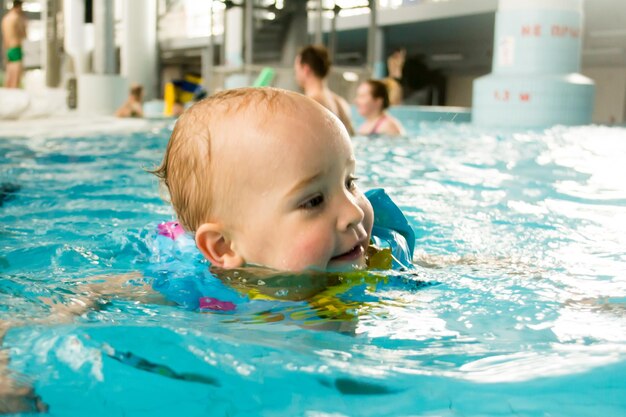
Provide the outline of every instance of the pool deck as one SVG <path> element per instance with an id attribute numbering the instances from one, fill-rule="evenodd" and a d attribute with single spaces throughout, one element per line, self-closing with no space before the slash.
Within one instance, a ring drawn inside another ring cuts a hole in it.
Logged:
<path id="1" fill-rule="evenodd" d="M 102 115 L 83 115 L 76 112 L 68 112 L 63 114 L 45 118 L 22 120 L 0 120 L 0 139 L 10 137 L 33 137 L 86 136 L 107 133 L 129 132 L 147 130 L 159 126 L 165 126 L 173 121 L 173 119 L 125 119 Z"/>

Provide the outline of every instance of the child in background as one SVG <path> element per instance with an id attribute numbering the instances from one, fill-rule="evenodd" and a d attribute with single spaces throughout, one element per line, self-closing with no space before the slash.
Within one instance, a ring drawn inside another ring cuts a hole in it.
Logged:
<path id="1" fill-rule="evenodd" d="M 143 117 L 143 87 L 138 84 L 134 84 L 130 87 L 128 99 L 124 103 L 115 113 L 115 117 L 126 118 L 131 117 L 135 118 L 139 118 Z"/>

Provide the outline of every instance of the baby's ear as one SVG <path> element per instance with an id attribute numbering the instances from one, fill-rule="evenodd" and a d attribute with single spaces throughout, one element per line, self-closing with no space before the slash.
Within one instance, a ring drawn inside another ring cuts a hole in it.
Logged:
<path id="1" fill-rule="evenodd" d="M 227 269 L 232 268 L 237 268 L 243 266 L 244 262 L 243 258 L 232 249 L 232 242 L 224 234 L 220 225 L 215 223 L 205 223 L 197 228 L 195 235 L 196 245 L 204 256 L 215 266 Z"/>

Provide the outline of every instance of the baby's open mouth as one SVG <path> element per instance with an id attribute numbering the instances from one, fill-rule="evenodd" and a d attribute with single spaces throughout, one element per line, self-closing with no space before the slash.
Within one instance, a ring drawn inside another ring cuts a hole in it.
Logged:
<path id="1" fill-rule="evenodd" d="M 331 258 L 331 262 L 336 262 L 351 261 L 359 259 L 364 255 L 365 251 L 362 242 L 359 242 L 358 244 L 348 251 L 338 255 Z"/>

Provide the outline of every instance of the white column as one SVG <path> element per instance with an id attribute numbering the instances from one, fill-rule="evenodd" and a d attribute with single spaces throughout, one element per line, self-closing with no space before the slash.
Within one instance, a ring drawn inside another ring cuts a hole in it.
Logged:
<path id="1" fill-rule="evenodd" d="M 315 44 L 322 45 L 323 43 L 323 0 L 318 0 L 317 5 L 315 24 Z"/>
<path id="2" fill-rule="evenodd" d="M 307 0 L 292 0 L 294 9 L 292 13 L 292 17 L 285 38 L 282 51 L 282 64 L 287 67 L 293 66 L 295 58 L 300 49 L 309 43 L 308 26 Z M 293 84 L 295 90 L 297 88 L 294 81 Z"/>
<path id="3" fill-rule="evenodd" d="M 239 7 L 235 7 L 225 11 L 226 16 L 225 51 L 225 65 L 228 67 L 239 67 L 243 65 L 243 59 L 242 55 L 243 45 L 243 27 L 242 23 L 243 19 L 243 9 Z"/>
<path id="4" fill-rule="evenodd" d="M 253 0 L 244 0 L 245 2 L 244 20 L 245 46 L 245 63 L 248 67 L 252 65 L 253 58 L 254 42 L 253 38 L 254 26 L 254 5 Z"/>
<path id="5" fill-rule="evenodd" d="M 125 78 L 116 73 L 115 59 L 114 12 L 114 0 L 94 0 L 94 18 L 93 31 L 94 35 L 93 50 L 93 73 L 79 73 L 77 80 L 77 96 L 78 112 L 85 114 L 112 114 L 126 99 L 128 92 L 128 84 Z M 77 22 L 84 20 L 84 5 L 79 5 L 73 12 L 71 18 Z M 86 43 L 83 39 L 72 39 L 70 43 L 75 43 L 78 50 Z M 84 23 L 82 29 L 87 29 Z M 86 30 L 81 33 L 87 33 L 90 31 Z M 79 0 L 75 5 L 83 1 Z M 78 12 L 82 12 L 77 17 Z M 140 82 L 145 86 L 145 82 Z"/>
<path id="6" fill-rule="evenodd" d="M 126 77 L 129 83 L 137 83 L 143 85 L 146 99 L 149 100 L 155 97 L 157 86 L 157 36 L 156 32 L 157 20 L 157 5 L 156 0 L 127 0 L 122 3 L 121 69 L 122 75 Z"/>
<path id="7" fill-rule="evenodd" d="M 42 41 L 42 61 L 45 71 L 46 87 L 58 87 L 60 80 L 60 60 L 59 58 L 60 52 L 58 40 L 57 15 L 59 7 L 58 0 L 46 0 L 41 3 L 43 4 L 41 17 L 43 25 L 45 29 L 45 35 Z"/>
<path id="8" fill-rule="evenodd" d="M 210 27 L 209 43 L 207 47 L 202 50 L 201 57 L 201 74 L 203 81 L 203 86 L 206 91 L 211 91 L 211 84 L 214 68 L 214 53 L 215 49 L 214 28 L 214 22 L 215 16 L 213 10 L 213 0 L 208 0 L 209 5 Z"/>
<path id="9" fill-rule="evenodd" d="M 333 10 L 333 17 L 331 21 L 331 30 L 329 34 L 329 45 L 328 47 L 332 63 L 335 62 L 335 58 L 337 50 L 337 20 L 339 13 L 340 9 L 335 3 Z"/>
<path id="10" fill-rule="evenodd" d="M 369 0 L 370 16 L 370 23 L 368 31 L 367 58 L 367 65 L 370 72 L 373 73 L 376 60 L 376 47 L 378 31 L 378 19 L 377 0 Z"/>
<path id="11" fill-rule="evenodd" d="M 114 35 L 114 25 L 113 0 L 94 0 L 93 6 L 94 18 L 94 35 L 95 40 L 94 51 L 94 74 L 116 74 Z"/>
<path id="12" fill-rule="evenodd" d="M 385 36 L 386 36 L 384 28 L 377 27 L 376 32 L 374 51 L 374 56 L 373 77 L 376 79 L 381 79 L 385 77 L 386 70 L 385 49 Z"/>
<path id="13" fill-rule="evenodd" d="M 75 74 L 79 75 L 87 72 L 86 36 L 84 19 L 85 13 L 85 7 L 84 0 L 64 0 L 63 8 L 64 22 L 64 48 L 67 54 L 71 57 Z"/>

